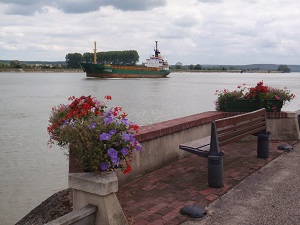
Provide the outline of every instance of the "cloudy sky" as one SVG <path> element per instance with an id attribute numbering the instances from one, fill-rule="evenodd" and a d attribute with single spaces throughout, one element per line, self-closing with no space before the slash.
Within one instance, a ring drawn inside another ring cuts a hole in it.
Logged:
<path id="1" fill-rule="evenodd" d="M 97 51 L 124 50 L 137 50 L 140 56 L 140 62 L 144 62 L 153 52 L 155 41 L 159 41 L 158 48 L 171 65 L 181 61 L 184 65 L 195 64 L 252 64 L 256 63 L 293 64 L 300 64 L 300 0 L 294 0 L 150 0 L 144 1 L 138 0 L 0 0 L 0 60 L 21 60 L 64 61 L 66 54 L 76 52 L 81 53 L 93 51 L 93 42 L 97 41 Z"/>

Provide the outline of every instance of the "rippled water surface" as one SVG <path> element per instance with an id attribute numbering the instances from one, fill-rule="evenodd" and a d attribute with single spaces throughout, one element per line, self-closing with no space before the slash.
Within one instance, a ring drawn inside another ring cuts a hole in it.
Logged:
<path id="1" fill-rule="evenodd" d="M 39 204 L 55 192 L 67 188 L 68 161 L 63 151 L 56 147 L 49 149 L 47 145 L 48 136 L 46 130 L 51 108 L 61 103 L 68 103 L 67 98 L 71 96 L 91 95 L 102 101 L 105 95 L 111 95 L 113 99 L 108 106 L 122 106 L 124 111 L 129 114 L 129 118 L 140 125 L 144 125 L 206 111 L 214 110 L 215 90 L 226 88 L 232 90 L 244 83 L 251 87 L 261 80 L 270 86 L 282 88 L 286 86 L 299 97 L 284 107 L 283 110 L 294 111 L 300 109 L 300 73 L 281 74 L 227 73 L 170 73 L 169 78 L 161 79 L 100 79 L 86 78 L 84 73 L 0 73 L 0 179 L 0 224 L 14 224 Z"/>

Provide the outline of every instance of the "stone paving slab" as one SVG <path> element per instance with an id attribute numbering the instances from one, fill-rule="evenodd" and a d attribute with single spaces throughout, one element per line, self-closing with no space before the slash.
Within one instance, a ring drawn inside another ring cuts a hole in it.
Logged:
<path id="1" fill-rule="evenodd" d="M 156 225 L 162 224 L 171 225 L 181 224 L 189 219 L 179 213 L 181 208 L 187 205 L 197 205 L 202 207 L 206 207 L 212 202 L 219 198 L 226 193 L 233 187 L 238 184 L 247 177 L 283 153 L 281 150 L 277 150 L 277 146 L 285 142 L 270 142 L 270 151 L 268 159 L 261 159 L 256 157 L 256 151 L 257 141 L 251 141 L 249 142 L 237 142 L 223 147 L 222 149 L 225 153 L 224 160 L 224 188 L 209 188 L 207 180 L 207 159 L 194 155 L 190 155 L 175 162 L 161 169 L 148 174 L 132 182 L 122 186 L 117 193 L 118 198 L 126 216 L 130 224 L 143 225 L 151 224 Z"/>

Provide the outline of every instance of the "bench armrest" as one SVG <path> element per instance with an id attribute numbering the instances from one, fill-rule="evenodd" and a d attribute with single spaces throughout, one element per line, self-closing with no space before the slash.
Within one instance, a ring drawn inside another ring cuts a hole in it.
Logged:
<path id="1" fill-rule="evenodd" d="M 206 150 L 202 150 L 198 148 L 195 148 L 183 145 L 179 145 L 179 148 L 186 151 L 197 155 L 203 157 L 207 158 L 208 156 L 208 151 Z"/>

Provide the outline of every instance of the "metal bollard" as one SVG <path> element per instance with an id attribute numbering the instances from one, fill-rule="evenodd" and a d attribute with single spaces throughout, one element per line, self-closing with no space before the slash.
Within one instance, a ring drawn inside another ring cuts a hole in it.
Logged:
<path id="1" fill-rule="evenodd" d="M 269 137 L 270 133 L 268 132 L 269 133 L 258 134 L 257 145 L 257 158 L 268 158 L 269 156 Z"/>
<path id="2" fill-rule="evenodd" d="M 218 188 L 223 187 L 224 185 L 223 166 L 223 155 L 217 156 L 213 155 L 209 155 L 208 158 L 208 183 L 209 187 Z"/>

